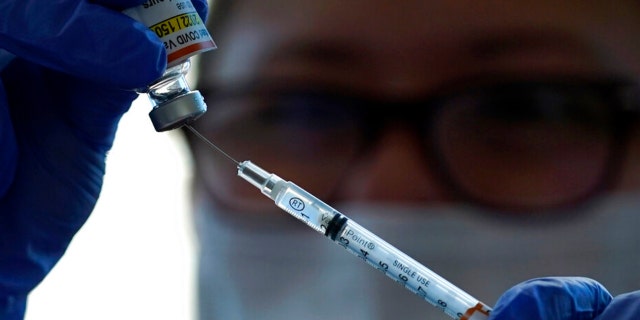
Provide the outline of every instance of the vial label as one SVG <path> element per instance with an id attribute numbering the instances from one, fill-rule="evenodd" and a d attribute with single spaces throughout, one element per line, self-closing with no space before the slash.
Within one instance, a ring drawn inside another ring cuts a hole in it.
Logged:
<path id="1" fill-rule="evenodd" d="M 141 22 L 152 30 L 161 40 L 164 44 L 167 54 L 167 58 L 168 68 L 176 65 L 196 54 L 217 48 L 215 44 L 207 30 L 204 23 L 198 14 L 190 0 L 149 0 L 138 6 L 124 10 L 125 14 Z"/>

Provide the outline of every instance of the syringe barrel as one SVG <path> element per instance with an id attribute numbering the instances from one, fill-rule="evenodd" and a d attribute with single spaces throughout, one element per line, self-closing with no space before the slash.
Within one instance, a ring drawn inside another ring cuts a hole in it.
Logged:
<path id="1" fill-rule="evenodd" d="M 312 228 L 321 233 L 383 273 L 455 319 L 466 320 L 487 320 L 491 308 L 471 296 L 399 250 L 298 186 L 291 182 L 285 181 L 273 174 L 269 173 L 246 160 L 238 166 L 238 174 L 258 188 L 266 195 L 273 199 L 276 205 Z"/>
<path id="2" fill-rule="evenodd" d="M 481 320 L 488 318 L 490 308 L 424 266 L 363 227 L 326 204 L 293 183 L 282 181 L 278 194 L 275 199 L 276 205 L 302 221 L 317 231 L 323 233 L 335 242 L 369 264 L 455 319 Z"/>
<path id="3" fill-rule="evenodd" d="M 491 308 L 482 303 L 385 241 L 352 220 L 344 217 L 342 230 L 336 235 L 334 241 L 395 281 L 455 319 L 481 320 L 487 319 Z"/>

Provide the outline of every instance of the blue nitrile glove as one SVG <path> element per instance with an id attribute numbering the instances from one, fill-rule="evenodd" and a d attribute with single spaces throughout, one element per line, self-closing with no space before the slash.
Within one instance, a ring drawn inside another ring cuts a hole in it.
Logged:
<path id="1" fill-rule="evenodd" d="M 130 89 L 145 86 L 160 76 L 166 65 L 166 55 L 162 43 L 143 25 L 120 13 L 123 9 L 141 4 L 144 0 L 2 0 L 0 4 L 0 319 L 23 319 L 27 294 L 40 282 L 62 256 L 73 236 L 87 219 L 95 204 L 101 188 L 105 167 L 105 157 L 112 144 L 119 119 L 138 95 Z M 193 1 L 204 19 L 206 11 L 206 0 Z"/>
<path id="2" fill-rule="evenodd" d="M 596 320 L 633 320 L 640 319 L 640 290 L 633 292 L 622 294 L 615 297 Z"/>
<path id="3" fill-rule="evenodd" d="M 518 284 L 503 294 L 497 302 L 490 316 L 490 320 L 505 320 L 509 319 L 530 320 L 622 320 L 640 319 L 640 291 L 622 295 L 613 298 L 601 284 L 591 279 L 580 277 L 551 277 L 534 279 Z"/>

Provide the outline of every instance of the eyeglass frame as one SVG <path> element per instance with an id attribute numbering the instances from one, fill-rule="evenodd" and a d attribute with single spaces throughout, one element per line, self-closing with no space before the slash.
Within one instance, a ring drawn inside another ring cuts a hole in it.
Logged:
<path id="1" fill-rule="evenodd" d="M 426 166 L 434 166 L 432 171 L 436 174 L 436 179 L 452 192 L 453 198 L 484 208 L 510 212 L 514 211 L 523 212 L 556 210 L 575 206 L 593 198 L 607 189 L 616 182 L 619 177 L 622 162 L 625 158 L 632 125 L 636 122 L 640 111 L 640 85 L 634 81 L 615 77 L 600 79 L 517 79 L 480 81 L 471 86 L 463 86 L 455 85 L 425 99 L 414 99 L 403 101 L 390 100 L 384 101 L 362 97 L 347 90 L 330 86 L 322 86 L 318 93 L 343 98 L 347 101 L 357 101 L 356 105 L 367 105 L 366 111 L 361 111 L 357 118 L 357 125 L 364 130 L 357 140 L 356 153 L 348 161 L 353 162 L 366 157 L 391 123 L 405 123 L 411 125 L 413 134 L 420 138 L 420 149 Z M 550 206 L 506 206 L 484 200 L 466 191 L 451 173 L 448 162 L 435 146 L 434 131 L 421 128 L 426 124 L 433 127 L 436 116 L 446 104 L 437 102 L 444 99 L 448 99 L 466 91 L 512 84 L 536 86 L 563 85 L 596 87 L 600 90 L 607 89 L 615 93 L 615 99 L 611 99 L 614 103 L 608 107 L 612 115 L 611 150 L 604 166 L 598 183 L 589 191 L 577 197 Z M 265 84 L 257 81 L 231 88 L 219 87 L 210 87 L 203 90 L 204 96 L 211 100 L 226 99 L 245 95 L 249 92 L 264 90 Z M 426 115 L 426 119 L 415 119 L 415 113 L 407 114 L 387 111 L 399 108 L 403 109 L 416 110 L 422 115 Z M 198 121 L 195 126 L 203 126 Z M 354 110 L 363 108 L 353 107 Z"/>

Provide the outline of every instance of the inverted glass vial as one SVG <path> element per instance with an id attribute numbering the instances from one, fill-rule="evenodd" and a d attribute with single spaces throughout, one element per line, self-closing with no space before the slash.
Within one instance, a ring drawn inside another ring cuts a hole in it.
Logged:
<path id="1" fill-rule="evenodd" d="M 167 52 L 167 63 L 168 67 L 163 76 L 139 92 L 148 94 L 152 107 L 149 115 L 156 131 L 160 132 L 178 128 L 193 121 L 206 112 L 207 108 L 203 97 L 199 91 L 190 89 L 185 77 L 190 67 L 190 57 L 205 51 L 215 49 L 216 46 L 190 0 L 176 1 L 147 1 L 139 6 L 124 10 L 124 13 L 141 22 L 154 31 L 163 43 Z"/>

